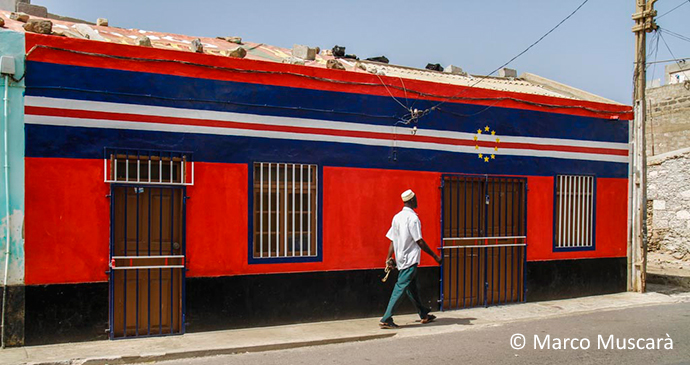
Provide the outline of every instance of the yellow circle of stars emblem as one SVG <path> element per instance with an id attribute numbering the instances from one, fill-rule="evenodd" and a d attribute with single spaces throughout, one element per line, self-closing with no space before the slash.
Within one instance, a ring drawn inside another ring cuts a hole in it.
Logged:
<path id="1" fill-rule="evenodd" d="M 479 151 L 479 143 L 478 145 L 479 136 L 483 134 L 486 135 L 491 135 L 493 140 L 494 136 L 495 138 L 494 152 L 499 150 L 498 149 L 500 141 L 500 138 L 496 136 L 496 132 L 487 125 L 482 129 L 477 129 L 477 133 L 474 137 L 474 141 L 478 143 L 475 145 L 475 149 Z M 482 160 L 487 163 L 491 160 L 495 159 L 495 154 L 486 155 L 482 153 L 478 153 L 478 158 Z"/>

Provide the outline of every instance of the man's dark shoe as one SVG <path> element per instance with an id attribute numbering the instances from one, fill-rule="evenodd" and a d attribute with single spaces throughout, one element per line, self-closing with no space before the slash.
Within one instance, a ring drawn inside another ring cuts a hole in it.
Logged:
<path id="1" fill-rule="evenodd" d="M 425 318 L 420 321 L 423 324 L 430 323 L 435 321 L 437 317 L 436 316 L 432 314 L 428 314 Z"/>
<path id="2" fill-rule="evenodd" d="M 379 326 L 381 329 L 396 329 L 400 327 L 401 326 L 399 326 L 393 322 L 381 322 L 380 321 Z"/>

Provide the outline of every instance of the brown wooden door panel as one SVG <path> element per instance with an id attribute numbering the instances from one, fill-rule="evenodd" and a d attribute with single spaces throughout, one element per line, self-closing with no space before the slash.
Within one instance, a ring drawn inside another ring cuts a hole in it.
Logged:
<path id="1" fill-rule="evenodd" d="M 524 244 L 525 229 L 526 209 L 525 197 L 526 191 L 525 179 L 466 176 L 445 176 L 443 183 L 443 216 L 444 260 L 442 274 L 443 308 L 458 308 L 523 301 L 523 279 L 525 246 L 509 246 Z"/>
<path id="2" fill-rule="evenodd" d="M 153 256 L 181 256 L 183 252 L 183 189 L 149 187 L 115 186 L 112 192 L 113 209 L 112 226 L 113 247 L 111 255 L 115 265 L 111 278 L 112 298 L 111 302 L 112 334 L 113 338 L 174 333 L 180 333 L 182 324 L 182 300 L 183 268 L 159 268 L 125 269 L 129 267 L 156 267 L 172 265 L 184 266 L 184 258 L 161 257 L 157 259 Z M 151 256 L 151 258 L 135 258 L 139 256 Z"/>

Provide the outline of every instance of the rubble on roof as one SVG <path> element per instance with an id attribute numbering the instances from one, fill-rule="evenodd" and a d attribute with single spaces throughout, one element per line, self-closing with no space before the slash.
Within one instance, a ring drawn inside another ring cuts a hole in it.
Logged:
<path id="1" fill-rule="evenodd" d="M 389 63 L 389 59 L 387 57 L 383 56 L 377 56 L 379 57 L 374 57 L 366 58 L 367 61 L 378 62 L 387 64 Z"/>
<path id="2" fill-rule="evenodd" d="M 242 44 L 242 38 L 240 37 L 216 37 L 217 39 L 221 39 L 231 43 L 240 44 Z"/>
<path id="3" fill-rule="evenodd" d="M 204 53 L 204 47 L 200 39 L 198 37 L 191 42 L 191 50 L 197 53 Z"/>
<path id="4" fill-rule="evenodd" d="M 330 69 L 346 70 L 342 63 L 341 63 L 337 60 L 333 59 L 329 59 L 327 62 L 327 68 Z"/>
<path id="5" fill-rule="evenodd" d="M 311 48 L 307 46 L 303 45 L 299 45 L 295 44 L 292 49 L 292 55 L 293 57 L 305 60 L 315 60 L 317 52 L 316 48 Z"/>
<path id="6" fill-rule="evenodd" d="M 137 43 L 139 46 L 148 47 L 152 47 L 152 43 L 149 37 L 145 36 L 141 36 L 137 38 Z"/>
<path id="7" fill-rule="evenodd" d="M 238 58 L 242 58 L 246 57 L 247 53 L 246 49 L 242 47 L 237 47 L 237 48 L 231 51 L 226 51 L 226 55 L 230 57 Z"/>
<path id="8" fill-rule="evenodd" d="M 52 33 L 52 23 L 50 20 L 38 19 L 30 19 L 24 24 L 23 28 L 27 31 L 36 33 L 41 34 L 46 34 L 48 35 Z"/>
<path id="9" fill-rule="evenodd" d="M 29 20 L 30 16 L 28 14 L 21 12 L 12 12 L 9 17 L 12 20 L 16 20 L 25 23 Z"/>
<path id="10" fill-rule="evenodd" d="M 435 71 L 442 71 L 444 70 L 442 66 L 438 63 L 432 64 L 433 63 L 428 63 L 425 68 L 428 70 Z"/>
<path id="11" fill-rule="evenodd" d="M 87 24 L 83 21 L 48 14 L 52 19 L 52 35 L 135 46 L 141 46 L 187 52 L 194 52 L 202 50 L 204 54 L 307 66 L 308 67 L 324 68 L 371 74 L 464 86 L 472 86 L 495 90 L 499 90 L 582 100 L 600 101 L 604 99 L 582 91 L 574 92 L 568 87 L 530 74 L 530 78 L 517 77 L 517 73 L 504 72 L 505 77 L 482 77 L 481 86 L 475 86 L 478 78 L 467 73 L 457 66 L 449 65 L 444 68 L 439 64 L 433 64 L 434 71 L 384 63 L 388 59 L 382 56 L 360 61 L 356 55 L 346 53 L 344 46 L 336 46 L 329 50 L 321 50 L 317 47 L 301 46 L 299 50 L 246 41 L 237 36 L 209 38 L 134 29 L 127 29 L 109 26 L 103 18 L 95 24 Z M 5 19 L 5 28 L 18 32 L 28 32 L 22 27 L 30 19 L 45 20 L 49 19 L 14 12 L 0 11 L 0 17 Z"/>

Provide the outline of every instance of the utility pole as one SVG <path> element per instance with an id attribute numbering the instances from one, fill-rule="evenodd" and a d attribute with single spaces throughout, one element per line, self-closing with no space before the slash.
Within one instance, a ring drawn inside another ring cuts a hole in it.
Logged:
<path id="1" fill-rule="evenodd" d="M 632 174 L 630 184 L 630 213 L 628 256 L 628 291 L 646 292 L 647 233 L 646 223 L 647 219 L 646 168 L 646 142 L 645 133 L 646 101 L 645 93 L 646 85 L 646 33 L 654 31 L 658 28 L 654 20 L 657 13 L 653 8 L 655 0 L 636 0 L 636 12 L 632 15 L 635 25 L 632 30 L 636 37 L 634 83 L 633 99 L 634 103 L 633 138 Z"/>

